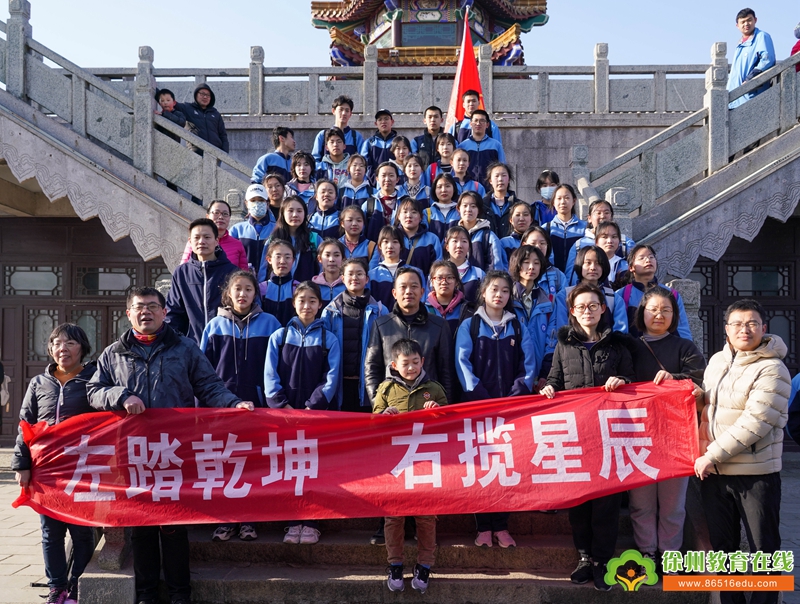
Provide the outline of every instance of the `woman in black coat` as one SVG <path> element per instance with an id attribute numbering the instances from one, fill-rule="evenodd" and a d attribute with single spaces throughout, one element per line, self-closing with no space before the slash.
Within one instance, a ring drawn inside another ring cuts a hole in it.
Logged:
<path id="1" fill-rule="evenodd" d="M 570 325 L 560 328 L 552 365 L 546 384 L 540 392 L 549 398 L 554 398 L 556 391 L 602 386 L 609 392 L 633 380 L 634 374 L 628 336 L 611 330 L 603 316 L 606 308 L 604 293 L 595 285 L 583 282 L 577 285 L 567 296 Z M 580 556 L 578 565 L 571 575 L 571 582 L 582 584 L 592 579 L 596 590 L 607 591 L 611 588 L 605 583 L 606 564 L 614 555 L 618 530 L 621 494 L 617 493 L 587 501 L 568 510 L 574 543 Z"/>
<path id="2" fill-rule="evenodd" d="M 652 381 L 656 384 L 675 379 L 692 379 L 697 386 L 701 385 L 706 364 L 703 354 L 692 341 L 680 337 L 677 333 L 679 318 L 679 306 L 671 291 L 661 286 L 655 286 L 643 295 L 634 317 L 636 327 L 641 336 L 634 341 L 634 368 L 637 381 Z M 685 500 L 689 477 L 681 477 L 654 483 L 629 491 L 629 508 L 637 547 L 645 556 L 660 560 L 658 552 L 679 550 L 682 544 L 685 515 Z"/>

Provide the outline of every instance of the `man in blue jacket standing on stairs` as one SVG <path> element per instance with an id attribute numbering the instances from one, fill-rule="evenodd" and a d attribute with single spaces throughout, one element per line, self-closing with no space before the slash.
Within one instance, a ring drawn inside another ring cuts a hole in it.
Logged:
<path id="1" fill-rule="evenodd" d="M 737 14 L 736 23 L 737 28 L 742 34 L 742 38 L 736 48 L 726 90 L 731 91 L 757 76 L 775 65 L 775 51 L 770 35 L 756 27 L 757 20 L 754 11 L 749 8 L 744 8 Z M 743 95 L 729 103 L 729 109 L 733 109 L 743 104 L 768 88 L 767 84 L 753 91 Z"/>

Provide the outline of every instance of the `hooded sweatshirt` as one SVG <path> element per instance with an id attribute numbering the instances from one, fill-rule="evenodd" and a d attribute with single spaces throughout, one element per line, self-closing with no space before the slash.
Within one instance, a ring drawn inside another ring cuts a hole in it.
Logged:
<path id="1" fill-rule="evenodd" d="M 185 115 L 191 132 L 211 144 L 221 149 L 225 152 L 229 152 L 229 144 L 226 130 L 222 116 L 215 108 L 215 95 L 207 84 L 200 84 L 195 89 L 193 94 L 194 102 L 190 103 L 178 103 L 175 107 Z M 197 93 L 201 90 L 208 90 L 211 95 L 209 104 L 205 108 L 201 107 L 197 100 Z M 201 155 L 203 151 L 187 143 L 187 147 Z"/>

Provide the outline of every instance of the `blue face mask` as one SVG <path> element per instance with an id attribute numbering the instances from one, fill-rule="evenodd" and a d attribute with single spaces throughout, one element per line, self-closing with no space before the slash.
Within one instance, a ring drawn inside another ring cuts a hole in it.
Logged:
<path id="1" fill-rule="evenodd" d="M 541 194 L 543 198 L 547 200 L 551 200 L 556 189 L 556 186 L 545 186 L 540 189 Z"/>
<path id="2" fill-rule="evenodd" d="M 267 202 L 253 201 L 247 201 L 248 212 L 254 219 L 259 220 L 265 216 L 267 212 Z"/>

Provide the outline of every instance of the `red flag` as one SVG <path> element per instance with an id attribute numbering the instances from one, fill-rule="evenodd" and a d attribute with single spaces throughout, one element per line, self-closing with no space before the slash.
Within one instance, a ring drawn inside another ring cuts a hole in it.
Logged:
<path id="1" fill-rule="evenodd" d="M 449 131 L 450 127 L 464 118 L 464 110 L 461 98 L 464 92 L 468 90 L 476 90 L 479 95 L 479 108 L 485 110 L 477 63 L 474 52 L 469 24 L 468 10 L 465 15 L 463 36 L 457 69 L 450 100 L 445 125 L 445 131 Z"/>

